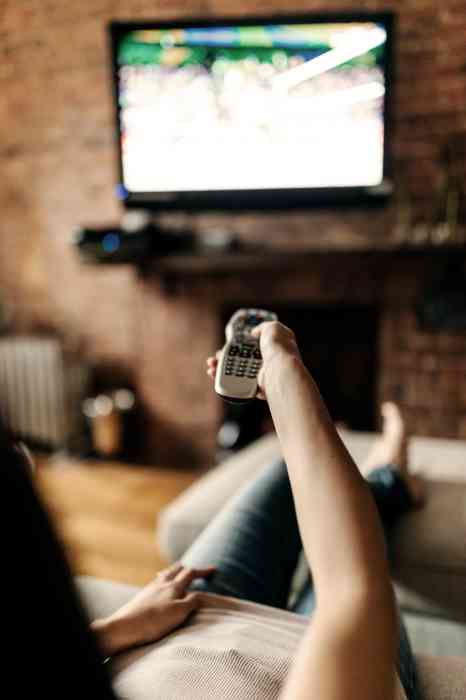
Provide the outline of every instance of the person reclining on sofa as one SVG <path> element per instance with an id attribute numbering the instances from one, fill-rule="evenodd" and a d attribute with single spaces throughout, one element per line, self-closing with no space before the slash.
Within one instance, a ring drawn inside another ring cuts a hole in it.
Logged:
<path id="1" fill-rule="evenodd" d="M 110 616 L 91 623 L 102 657 L 114 657 L 116 670 L 132 663 L 141 681 L 141 659 L 156 666 L 155 685 L 146 689 L 151 698 L 264 698 L 337 700 L 342 699 L 381 700 L 405 697 L 397 675 L 409 700 L 417 699 L 416 674 L 413 656 L 397 611 L 389 575 L 382 523 L 388 528 L 400 514 L 420 502 L 420 491 L 407 470 L 403 424 L 395 406 L 384 406 L 385 430 L 361 475 L 338 436 L 310 374 L 303 365 L 292 331 L 275 322 L 257 327 L 264 362 L 259 377 L 260 394 L 268 400 L 285 459 L 271 465 L 230 502 L 191 547 L 180 562 L 163 571 L 132 600 Z M 90 697 L 112 697 L 112 689 L 76 595 L 66 560 L 31 487 L 24 466 L 8 465 L 2 474 L 9 524 L 19 506 L 25 515 L 20 528 L 20 556 L 16 558 L 14 582 L 9 586 L 7 637 L 25 635 L 29 649 L 33 649 L 36 689 L 50 695 L 52 681 L 46 663 L 65 670 L 73 687 L 66 697 L 94 688 Z M 292 611 L 285 610 L 291 579 L 303 545 L 313 577 Z M 113 679 L 116 691 L 131 699 L 133 678 L 130 673 L 126 686 Z M 216 359 L 208 358 L 208 373 L 215 376 Z M 40 643 L 45 629 L 53 645 Z M 9 460 L 22 461 L 10 451 Z"/>

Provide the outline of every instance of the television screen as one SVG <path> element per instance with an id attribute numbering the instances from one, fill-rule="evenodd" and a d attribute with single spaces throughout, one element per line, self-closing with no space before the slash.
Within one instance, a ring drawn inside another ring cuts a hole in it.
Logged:
<path id="1" fill-rule="evenodd" d="M 120 156 L 120 195 L 128 204 L 151 203 L 155 206 L 201 207 L 258 204 L 313 203 L 322 194 L 342 195 L 382 191 L 387 174 L 386 136 L 389 81 L 390 16 L 383 15 L 368 17 L 326 17 L 272 21 L 175 23 L 158 25 L 147 22 L 136 24 L 112 23 L 111 27 Z"/>

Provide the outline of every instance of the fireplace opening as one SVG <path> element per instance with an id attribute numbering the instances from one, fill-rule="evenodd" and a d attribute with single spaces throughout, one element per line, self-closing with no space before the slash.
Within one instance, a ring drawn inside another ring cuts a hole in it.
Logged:
<path id="1" fill-rule="evenodd" d="M 304 362 L 312 374 L 319 388 L 333 420 L 355 430 L 372 431 L 376 429 L 378 409 L 376 402 L 378 355 L 377 341 L 378 335 L 379 312 L 375 306 L 324 306 L 267 304 L 264 300 L 263 308 L 273 308 L 281 321 L 295 332 Z M 239 449 L 273 428 L 266 402 L 254 401 L 244 405 L 224 404 L 224 420 L 218 434 L 219 457 L 223 458 L 230 452 Z M 222 322 L 224 326 L 239 304 L 223 309 Z M 241 306 L 261 307 L 257 302 Z"/>

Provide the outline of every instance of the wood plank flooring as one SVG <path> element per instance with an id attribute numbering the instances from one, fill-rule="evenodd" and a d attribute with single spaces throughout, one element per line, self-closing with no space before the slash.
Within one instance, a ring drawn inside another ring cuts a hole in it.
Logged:
<path id="1" fill-rule="evenodd" d="M 62 540 L 71 565 L 76 574 L 93 576 L 140 585 L 146 584 L 167 563 L 157 549 L 155 533 L 158 514 L 163 507 L 178 495 L 199 477 L 200 471 L 180 471 L 172 468 L 154 467 L 142 467 L 108 462 L 83 462 L 61 458 L 49 463 L 45 460 L 39 460 L 35 476 L 38 489 Z"/>

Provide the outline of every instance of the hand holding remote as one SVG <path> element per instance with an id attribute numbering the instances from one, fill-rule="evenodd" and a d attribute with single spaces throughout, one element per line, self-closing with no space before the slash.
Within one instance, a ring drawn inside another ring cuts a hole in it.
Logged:
<path id="1" fill-rule="evenodd" d="M 259 345 L 259 337 L 252 333 L 256 327 L 265 322 L 275 321 L 277 317 L 275 313 L 260 309 L 253 309 L 249 308 L 239 310 L 233 314 L 225 329 L 226 343 L 216 357 L 215 376 L 215 392 L 227 401 L 237 403 L 244 403 L 256 398 L 258 390 L 258 377 L 262 364 L 262 358 Z"/>
<path id="2" fill-rule="evenodd" d="M 301 361 L 301 357 L 294 332 L 282 323 L 277 321 L 273 322 L 265 322 L 256 327 L 252 332 L 253 336 L 259 338 L 260 348 L 264 366 L 269 365 L 275 357 L 279 355 L 283 357 L 286 356 L 294 358 Z"/>
<path id="3" fill-rule="evenodd" d="M 294 333 L 287 327 L 275 320 L 264 320 L 250 329 L 250 340 L 257 342 L 257 348 L 260 352 L 261 358 L 257 373 L 254 378 L 255 384 L 255 394 L 250 398 L 266 399 L 263 381 L 264 377 L 264 367 L 270 366 L 275 358 L 279 356 L 295 358 L 301 360 Z M 225 372 L 225 356 L 228 360 L 228 353 L 224 352 L 228 344 L 228 340 L 226 346 L 215 355 L 207 359 L 207 374 L 216 381 L 216 389 L 219 382 L 219 372 L 223 366 Z M 230 401 L 228 396 L 223 397 Z M 236 317 L 236 313 L 232 318 L 232 320 Z M 227 338 L 230 336 L 227 331 Z"/>

